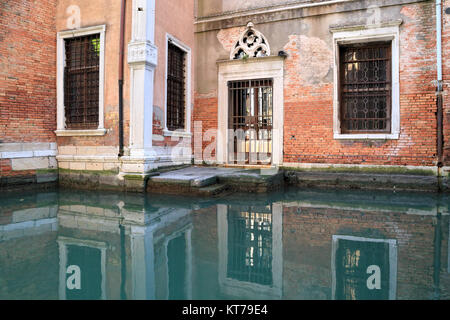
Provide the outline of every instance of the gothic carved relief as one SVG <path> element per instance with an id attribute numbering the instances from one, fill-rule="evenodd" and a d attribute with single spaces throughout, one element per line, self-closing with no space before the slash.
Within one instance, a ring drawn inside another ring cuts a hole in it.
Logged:
<path id="1" fill-rule="evenodd" d="M 237 42 L 233 48 L 230 55 L 231 60 L 246 58 L 262 57 L 270 55 L 270 48 L 268 43 L 263 34 L 255 29 L 253 23 L 248 23 L 247 28 L 242 34 Z"/>

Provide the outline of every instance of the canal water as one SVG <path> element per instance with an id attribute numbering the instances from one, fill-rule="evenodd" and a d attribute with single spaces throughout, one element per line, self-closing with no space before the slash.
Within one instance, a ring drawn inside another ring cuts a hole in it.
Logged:
<path id="1" fill-rule="evenodd" d="M 214 199 L 204 198 L 61 190 L 8 193 L 0 194 L 0 299 L 156 299 L 160 300 L 211 299 L 385 299 L 450 299 L 449 196 L 427 193 L 400 193 L 367 191 L 309 190 L 293 189 L 267 195 L 241 194 Z"/>

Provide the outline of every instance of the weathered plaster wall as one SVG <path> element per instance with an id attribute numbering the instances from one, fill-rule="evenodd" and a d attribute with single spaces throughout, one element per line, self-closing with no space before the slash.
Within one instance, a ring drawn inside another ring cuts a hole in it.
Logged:
<path id="1" fill-rule="evenodd" d="M 327 0 L 249 0 L 245 1 L 235 0 L 198 0 L 197 11 L 197 16 L 200 17 L 216 15 L 229 12 L 242 11 L 261 8 L 268 7 L 287 5 L 298 4 L 304 4 L 322 2 Z"/>
<path id="2" fill-rule="evenodd" d="M 61 31 L 68 30 L 68 22 L 72 21 L 72 12 L 68 11 L 69 7 L 74 5 L 79 7 L 80 17 L 80 28 L 101 25 L 106 25 L 105 45 L 105 73 L 104 96 L 104 121 L 107 132 L 105 136 L 95 137 L 58 137 L 58 146 L 63 154 L 68 152 L 64 150 L 64 146 L 74 146 L 93 147 L 97 146 L 110 147 L 110 156 L 117 156 L 118 152 L 118 84 L 120 23 L 121 1 L 109 1 L 63 0 L 58 2 L 56 17 L 56 26 L 57 32 Z M 125 47 L 124 82 L 124 143 L 128 146 L 129 138 L 129 69 L 127 63 L 127 51 Z M 127 8 L 125 42 L 126 45 L 130 40 L 131 32 L 131 1 L 127 1 Z M 78 155 L 82 155 L 81 151 Z"/>
<path id="3" fill-rule="evenodd" d="M 158 48 L 158 65 L 155 71 L 154 104 L 154 145 L 163 146 L 177 145 L 178 141 L 172 141 L 171 137 L 163 137 L 163 130 L 165 126 L 166 98 L 166 70 L 167 66 L 166 35 L 168 34 L 176 38 L 191 49 L 191 73 L 189 81 L 191 82 L 191 100 L 186 103 L 192 108 L 194 100 L 194 86 L 195 68 L 194 70 L 195 60 L 194 19 L 194 0 L 177 0 L 173 1 L 156 1 L 156 15 L 155 38 L 155 44 Z"/>
<path id="4" fill-rule="evenodd" d="M 255 21 L 255 27 L 265 35 L 270 44 L 272 55 L 276 55 L 282 49 L 289 55 L 285 61 L 284 106 L 285 110 L 284 137 L 284 162 L 297 163 L 318 163 L 433 166 L 436 161 L 436 117 L 435 88 L 432 82 L 436 77 L 435 22 L 433 1 L 403 1 L 390 1 L 388 7 L 383 7 L 378 11 L 367 7 L 367 3 L 363 1 L 355 1 L 347 6 L 329 5 L 301 11 L 291 11 L 291 15 L 300 17 L 287 19 L 267 13 L 248 17 Z M 400 31 L 400 138 L 396 140 L 334 140 L 333 135 L 333 45 L 330 27 L 341 26 L 373 24 L 379 16 L 381 22 L 388 21 L 403 20 Z M 238 38 L 243 27 L 242 22 L 244 18 L 237 17 L 225 20 L 208 22 L 197 21 L 196 43 L 198 47 L 205 48 L 205 54 L 197 55 L 196 101 L 194 119 L 203 122 L 204 130 L 216 126 L 217 116 L 212 114 L 217 108 L 217 72 L 216 61 L 229 58 L 229 48 Z M 221 25 L 232 26 L 221 29 Z M 331 12 L 334 7 L 337 13 Z"/>

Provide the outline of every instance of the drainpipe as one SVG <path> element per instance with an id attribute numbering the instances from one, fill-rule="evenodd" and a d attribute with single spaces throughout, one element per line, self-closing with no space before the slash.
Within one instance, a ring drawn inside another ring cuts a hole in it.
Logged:
<path id="1" fill-rule="evenodd" d="M 439 211 L 440 206 L 438 200 L 437 209 L 437 214 L 435 220 L 436 226 L 435 224 L 434 246 L 433 269 L 433 300 L 440 300 L 441 296 L 440 291 L 440 280 L 441 258 L 441 248 L 442 232 L 441 228 L 442 222 L 442 217 Z"/>
<path id="2" fill-rule="evenodd" d="M 120 33 L 119 58 L 119 78 L 118 82 L 119 86 L 119 157 L 122 157 L 124 154 L 124 144 L 123 111 L 123 84 L 124 62 L 124 48 L 125 26 L 126 4 L 126 0 L 122 0 L 121 5 Z"/>
<path id="3" fill-rule="evenodd" d="M 443 90 L 442 67 L 442 0 L 436 0 L 436 39 L 437 61 L 437 80 L 436 87 L 437 119 L 437 139 L 438 171 L 439 187 L 439 191 L 441 191 L 441 172 L 443 165 L 443 99 L 442 94 Z"/>

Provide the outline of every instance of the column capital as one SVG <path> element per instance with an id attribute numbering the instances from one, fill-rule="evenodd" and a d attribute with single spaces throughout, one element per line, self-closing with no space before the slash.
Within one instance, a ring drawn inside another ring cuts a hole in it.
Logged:
<path id="1" fill-rule="evenodd" d="M 157 66 L 158 52 L 158 48 L 149 41 L 131 41 L 128 46 L 128 63 L 131 65 L 135 65 L 144 64 L 151 67 L 155 68 Z"/>

